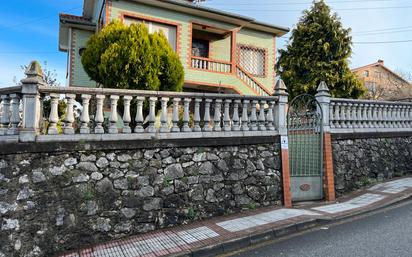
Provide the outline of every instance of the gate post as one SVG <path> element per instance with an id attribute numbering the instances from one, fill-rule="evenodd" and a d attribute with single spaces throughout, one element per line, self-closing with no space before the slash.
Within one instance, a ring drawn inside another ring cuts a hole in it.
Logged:
<path id="1" fill-rule="evenodd" d="M 326 83 L 323 80 L 319 85 L 317 89 L 316 99 L 320 104 L 322 109 L 323 115 L 323 125 L 322 123 L 324 134 L 323 142 L 324 146 L 323 148 L 324 150 L 324 187 L 325 197 L 326 201 L 335 201 L 334 173 L 333 168 L 332 147 L 331 143 L 330 122 L 329 118 L 330 116 L 330 100 L 331 96 L 328 88 Z"/>
<path id="2" fill-rule="evenodd" d="M 275 108 L 276 126 L 278 129 L 280 138 L 281 148 L 282 183 L 283 187 L 283 200 L 284 206 L 288 208 L 292 207 L 291 191 L 290 186 L 290 173 L 289 162 L 288 141 L 286 121 L 286 115 L 288 107 L 288 94 L 286 91 L 286 87 L 283 80 L 279 79 L 276 84 L 274 94 L 274 96 L 279 96 L 278 103 Z"/>
<path id="3" fill-rule="evenodd" d="M 32 61 L 27 68 L 25 72 L 26 78 L 21 80 L 22 85 L 23 103 L 23 109 L 22 128 L 20 132 L 19 139 L 22 142 L 31 142 L 35 141 L 36 137 L 40 130 L 41 108 L 40 96 L 38 91 L 38 87 L 45 85 L 41 68 L 40 64 L 36 61 Z"/>

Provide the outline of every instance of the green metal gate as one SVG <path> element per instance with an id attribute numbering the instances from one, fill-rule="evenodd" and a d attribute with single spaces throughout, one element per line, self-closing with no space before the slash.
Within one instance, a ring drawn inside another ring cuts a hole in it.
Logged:
<path id="1" fill-rule="evenodd" d="M 303 94 L 294 98 L 289 106 L 287 120 L 289 151 L 289 157 L 291 181 L 292 201 L 318 200 L 323 198 L 323 184 L 322 180 L 323 174 L 323 143 L 322 114 L 321 107 L 316 98 L 308 94 Z"/>

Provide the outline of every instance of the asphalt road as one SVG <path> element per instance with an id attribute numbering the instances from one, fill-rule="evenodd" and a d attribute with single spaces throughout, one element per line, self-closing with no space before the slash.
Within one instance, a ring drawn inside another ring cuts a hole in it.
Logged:
<path id="1" fill-rule="evenodd" d="M 249 248 L 244 251 L 230 256 L 245 257 L 253 256 L 266 257 L 275 257 L 279 256 L 284 257 L 369 257 L 412 257 L 412 202 L 369 216 L 357 220 L 349 221 L 345 223 L 322 228 L 318 230 L 308 232 L 285 240 L 269 242 L 268 244 L 262 245 L 255 248 Z"/>

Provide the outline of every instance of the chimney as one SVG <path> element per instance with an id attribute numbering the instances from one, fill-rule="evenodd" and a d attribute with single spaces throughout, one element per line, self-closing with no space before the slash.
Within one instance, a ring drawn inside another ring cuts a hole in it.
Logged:
<path id="1" fill-rule="evenodd" d="M 378 64 L 383 65 L 384 65 L 384 60 L 379 59 L 378 62 Z"/>

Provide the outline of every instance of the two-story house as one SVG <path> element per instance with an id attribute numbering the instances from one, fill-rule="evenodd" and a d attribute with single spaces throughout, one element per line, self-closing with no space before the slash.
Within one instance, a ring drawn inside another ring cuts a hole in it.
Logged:
<path id="1" fill-rule="evenodd" d="M 403 98 L 407 97 L 410 93 L 412 97 L 412 92 L 411 84 L 399 75 L 388 68 L 384 64 L 384 60 L 379 60 L 375 63 L 374 63 L 351 70 L 357 75 L 357 76 L 364 85 L 368 91 L 365 98 L 376 100 L 386 100 Z"/>
<path id="2" fill-rule="evenodd" d="M 118 19 L 127 24 L 142 22 L 148 26 L 149 32 L 162 31 L 167 37 L 171 46 L 179 55 L 185 71 L 184 91 L 197 91 L 231 93 L 236 93 L 248 95 L 272 95 L 275 83 L 276 38 L 285 34 L 290 30 L 284 27 L 263 23 L 250 18 L 202 6 L 187 0 L 84 0 L 83 13 L 82 17 L 68 14 L 60 14 L 59 49 L 68 53 L 68 63 L 67 73 L 69 86 L 95 87 L 96 83 L 91 81 L 83 69 L 81 62 L 81 55 L 89 38 L 112 20 Z"/>

